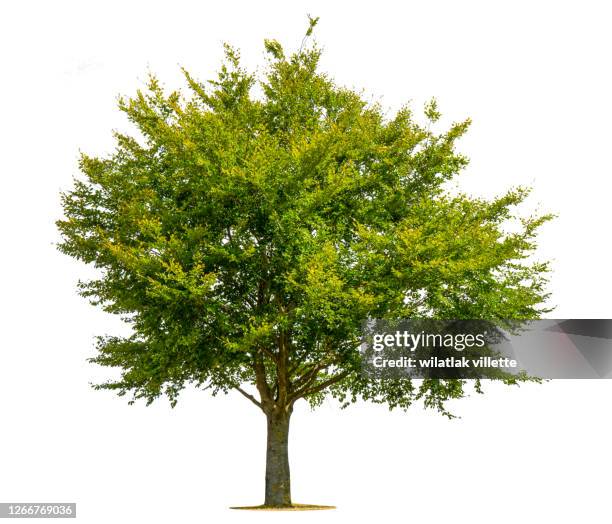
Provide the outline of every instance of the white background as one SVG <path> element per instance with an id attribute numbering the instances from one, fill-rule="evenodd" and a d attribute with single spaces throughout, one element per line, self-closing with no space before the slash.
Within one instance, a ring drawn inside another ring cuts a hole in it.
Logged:
<path id="1" fill-rule="evenodd" d="M 551 290 L 557 318 L 610 317 L 610 124 L 612 115 L 610 69 L 611 32 L 608 2 L 577 1 L 445 2 L 415 2 L 112 2 L 4 2 L 0 8 L 1 97 L 0 122 L 1 216 L 0 501 L 75 501 L 81 523 L 163 523 L 296 521 L 303 522 L 446 522 L 608 522 L 612 383 L 608 381 L 558 381 L 512 389 L 490 384 L 486 396 L 473 396 L 451 405 L 461 419 L 450 421 L 417 407 L 405 413 L 359 404 L 341 412 L 333 402 L 314 412 L 299 405 L 292 420 L 291 453 L 294 501 L 338 505 L 336 511 L 275 514 L 230 511 L 227 506 L 262 503 L 264 463 L 264 417 L 242 396 L 209 398 L 206 393 L 187 391 L 173 411 L 163 399 L 150 407 L 126 405 L 126 399 L 91 390 L 88 384 L 109 375 L 85 362 L 93 353 L 93 336 L 123 329 L 119 322 L 95 310 L 75 293 L 75 281 L 89 270 L 55 251 L 55 221 L 61 214 L 57 193 L 71 185 L 79 150 L 103 155 L 112 149 L 111 129 L 128 127 L 115 105 L 118 93 L 133 94 L 151 69 L 170 87 L 180 87 L 180 64 L 201 79 L 211 78 L 222 57 L 222 40 L 238 46 L 248 67 L 263 66 L 263 38 L 277 38 L 290 50 L 298 46 L 306 26 L 306 12 L 322 17 L 315 35 L 325 49 L 321 66 L 342 84 L 363 89 L 392 110 L 411 100 L 417 112 L 428 97 L 437 96 L 448 122 L 470 116 L 475 122 L 460 148 L 473 160 L 459 183 L 470 192 L 492 196 L 520 182 L 536 187 L 529 204 L 560 215 L 542 231 L 540 257 L 554 259 Z"/>

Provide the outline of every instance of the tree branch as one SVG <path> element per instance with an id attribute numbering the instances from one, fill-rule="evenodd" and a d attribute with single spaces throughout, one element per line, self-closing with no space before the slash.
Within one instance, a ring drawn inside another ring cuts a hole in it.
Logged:
<path id="1" fill-rule="evenodd" d="M 235 386 L 234 389 L 235 389 L 252 402 L 260 408 L 262 408 L 262 404 L 258 401 L 257 402 L 256 398 L 238 386 Z"/>
<path id="2" fill-rule="evenodd" d="M 293 386 L 297 389 L 309 386 L 311 382 L 316 376 L 318 372 L 323 370 L 333 364 L 333 360 L 332 362 L 323 362 L 318 364 L 314 364 L 310 369 L 300 376 L 294 381 Z"/>
<path id="3" fill-rule="evenodd" d="M 285 331 L 281 330 L 278 339 L 278 348 L 279 346 L 277 365 L 277 381 L 278 387 L 277 394 L 279 404 L 283 406 L 288 403 L 288 397 L 289 389 L 287 369 L 288 357 L 288 350 L 287 345 L 288 343 Z"/>
<path id="4" fill-rule="evenodd" d="M 266 375 L 266 371 L 262 356 L 261 354 L 255 354 L 253 362 L 253 368 L 255 372 L 256 381 L 256 385 L 260 395 L 262 408 L 271 401 L 273 400 L 270 388 L 267 382 Z"/>
<path id="5" fill-rule="evenodd" d="M 318 363 L 317 362 L 313 363 L 310 366 L 306 366 L 302 374 L 296 378 L 292 385 L 296 389 L 307 387 L 315 380 L 318 373 L 337 362 L 338 354 L 324 341 L 322 342 L 317 342 L 317 346 L 324 345 L 323 355 Z M 300 367 L 298 366 L 288 375 L 291 376 Z M 326 356 L 330 357 L 326 360 Z"/>
<path id="6" fill-rule="evenodd" d="M 316 386 L 311 388 L 305 387 L 298 390 L 293 394 L 289 397 L 289 402 L 293 402 L 298 399 L 321 391 L 334 384 L 340 381 L 348 375 L 350 371 L 346 370 L 339 374 L 334 376 L 329 379 L 322 382 Z"/>
<path id="7" fill-rule="evenodd" d="M 260 350 L 272 360 L 276 363 L 278 359 L 278 355 L 266 348 L 262 346 L 258 348 Z"/>

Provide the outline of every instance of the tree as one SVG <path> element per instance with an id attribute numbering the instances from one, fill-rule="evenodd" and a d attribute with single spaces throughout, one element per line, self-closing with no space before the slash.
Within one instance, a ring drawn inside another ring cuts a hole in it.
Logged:
<path id="1" fill-rule="evenodd" d="M 536 231 L 550 216 L 516 217 L 515 206 L 523 201 L 529 190 L 516 187 L 492 201 L 449 192 L 445 185 L 467 165 L 467 159 L 456 151 L 456 142 L 468 129 L 469 119 L 438 133 L 431 130 L 440 117 L 435 100 L 426 106 L 424 124 L 418 124 L 407 106 L 388 118 L 380 105 L 367 102 L 359 93 L 339 86 L 319 70 L 320 48 L 307 41 L 317 20 L 311 19 L 303 46 L 288 56 L 277 41 L 265 40 L 269 68 L 260 80 L 242 68 L 237 50 L 225 45 L 225 59 L 216 79 L 203 84 L 184 71 L 190 94 L 167 93 L 152 75 L 145 91 L 119 101 L 119 107 L 139 131 L 136 137 L 116 132 L 116 151 L 105 158 L 80 156 L 81 175 L 62 197 L 65 217 L 57 222 L 62 238 L 59 250 L 99 269 L 97 278 L 79 283 L 80 293 L 109 313 L 121 315 L 132 327 L 131 337 L 99 336 L 93 363 L 121 369 L 121 378 L 94 386 L 150 402 L 165 394 L 174 406 L 181 390 L 189 384 L 219 392 L 239 391 L 267 417 L 267 458 L 264 506 L 291 506 L 288 442 L 289 424 L 294 405 L 301 398 L 316 407 L 328 393 L 344 406 L 361 399 L 406 409 L 417 400 L 450 416 L 444 402 L 462 397 L 470 384 L 480 392 L 481 382 L 457 379 L 371 380 L 362 375 L 359 348 L 360 324 L 366 318 L 434 317 L 438 318 L 537 319 L 544 310 L 547 264 L 532 261 Z M 505 226 L 510 220 L 519 225 L 510 233 Z M 521 378 L 504 377 L 509 384 Z"/>

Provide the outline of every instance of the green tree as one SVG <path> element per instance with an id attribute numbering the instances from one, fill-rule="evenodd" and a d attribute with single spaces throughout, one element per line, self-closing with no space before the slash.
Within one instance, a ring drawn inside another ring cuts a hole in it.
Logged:
<path id="1" fill-rule="evenodd" d="M 444 185 L 465 167 L 467 159 L 455 151 L 455 144 L 468 128 L 469 119 L 436 134 L 431 129 L 440 116 L 434 101 L 426 107 L 423 125 L 416 122 L 407 106 L 389 118 L 379 105 L 367 102 L 358 92 L 338 86 L 318 69 L 320 48 L 307 42 L 289 57 L 277 41 L 265 40 L 269 66 L 260 79 L 242 69 L 237 51 L 225 45 L 225 60 L 216 79 L 202 84 L 184 71 L 190 94 L 166 93 L 154 76 L 134 97 L 119 99 L 119 107 L 137 128 L 137 137 L 116 133 L 116 150 L 106 158 L 80 157 L 81 175 L 62 197 L 65 217 L 57 223 L 63 237 L 58 249 L 99 269 L 98 277 L 79 284 L 80 293 L 109 313 L 121 315 L 133 327 L 131 337 L 99 336 L 94 363 L 121 369 L 121 378 L 94 386 L 152 401 L 165 393 L 174 406 L 181 389 L 190 384 L 217 392 L 239 391 L 268 417 L 265 506 L 291 506 L 288 442 L 289 423 L 294 404 L 302 398 L 316 407 L 327 393 L 346 405 L 361 399 L 406 409 L 417 400 L 450 416 L 444 402 L 462 397 L 470 384 L 480 392 L 480 381 L 429 379 L 367 380 L 360 371 L 359 329 L 363 319 L 426 316 L 445 318 L 535 319 L 543 312 L 547 265 L 531 261 L 537 228 L 550 216 L 516 217 L 515 206 L 524 200 L 528 190 L 518 187 L 491 201 L 448 192 Z M 504 226 L 510 219 L 520 224 L 512 233 Z M 311 20 L 308 38 L 317 20 Z"/>

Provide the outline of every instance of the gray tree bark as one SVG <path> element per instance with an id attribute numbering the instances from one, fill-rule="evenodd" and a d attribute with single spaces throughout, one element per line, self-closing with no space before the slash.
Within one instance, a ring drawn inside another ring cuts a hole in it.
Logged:
<path id="1" fill-rule="evenodd" d="M 286 507 L 291 505 L 290 472 L 288 452 L 289 423 L 292 409 L 274 409 L 267 413 L 267 444 L 264 506 Z"/>

